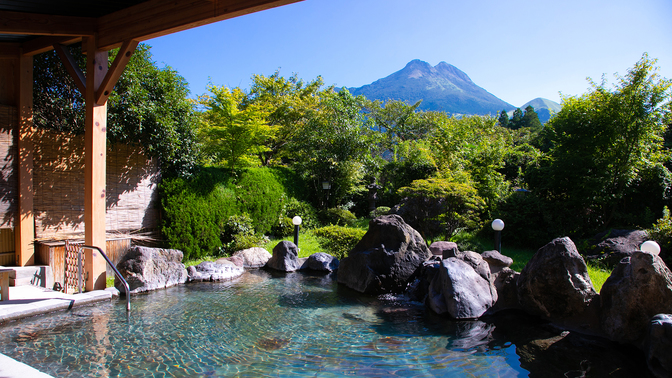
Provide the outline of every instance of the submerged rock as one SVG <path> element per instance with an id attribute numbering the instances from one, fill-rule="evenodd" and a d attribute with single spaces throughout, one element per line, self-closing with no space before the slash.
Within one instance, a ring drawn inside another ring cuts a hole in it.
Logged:
<path id="1" fill-rule="evenodd" d="M 375 295 L 389 293 L 396 293 L 404 291 L 408 284 L 411 277 L 417 268 L 430 257 L 430 251 L 421 235 L 407 224 L 399 215 L 387 215 L 370 220 L 368 231 L 353 249 L 340 263 L 338 273 L 338 282 L 360 292 Z"/>
<path id="2" fill-rule="evenodd" d="M 265 266 L 268 268 L 285 272 L 292 272 L 300 269 L 302 263 L 298 257 L 298 248 L 294 243 L 287 241 L 282 241 L 274 247 L 272 257 L 267 262 Z"/>
<path id="3" fill-rule="evenodd" d="M 131 293 L 136 293 L 154 290 L 168 287 L 187 282 L 187 272 L 182 262 L 183 254 L 180 250 L 133 246 L 117 265 L 117 268 L 128 283 Z M 123 292 L 125 289 L 119 279 L 115 278 L 115 287 Z"/>
<path id="4" fill-rule="evenodd" d="M 660 257 L 645 252 L 634 252 L 630 257 L 622 260 L 604 284 L 601 290 L 602 314 L 602 327 L 604 331 L 611 339 L 621 342 L 633 343 L 639 346 L 645 337 L 649 324 L 650 319 L 657 314 L 672 312 L 672 274 Z"/>

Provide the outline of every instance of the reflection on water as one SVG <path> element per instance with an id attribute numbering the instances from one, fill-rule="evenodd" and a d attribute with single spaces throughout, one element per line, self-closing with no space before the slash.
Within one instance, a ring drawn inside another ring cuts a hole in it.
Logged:
<path id="1" fill-rule="evenodd" d="M 584 352 L 595 345 L 573 345 L 580 357 L 554 358 L 552 371 L 538 356 L 557 353 L 553 345 L 572 342 L 568 336 L 520 318 L 519 314 L 486 321 L 453 321 L 428 311 L 424 305 L 393 296 L 372 297 L 364 296 L 337 284 L 333 275 L 284 274 L 253 271 L 232 282 L 190 284 L 133 297 L 132 315 L 127 320 L 124 300 L 25 320 L 0 327 L 0 352 L 55 376 L 163 377 L 260 376 L 384 376 L 431 377 L 435 376 L 480 377 L 555 376 L 549 373 L 585 372 L 586 367 L 601 368 L 592 359 L 602 359 L 609 371 L 641 372 L 641 361 L 629 355 L 616 367 L 619 356 L 609 344 L 592 356 Z"/>

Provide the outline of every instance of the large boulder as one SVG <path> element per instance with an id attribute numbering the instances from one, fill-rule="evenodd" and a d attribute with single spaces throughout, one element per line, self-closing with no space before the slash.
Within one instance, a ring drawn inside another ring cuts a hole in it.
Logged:
<path id="1" fill-rule="evenodd" d="M 649 326 L 648 335 L 644 349 L 646 356 L 649 369 L 655 376 L 660 378 L 672 376 L 672 314 L 659 314 L 650 319 Z"/>
<path id="2" fill-rule="evenodd" d="M 660 257 L 645 252 L 634 252 L 630 257 L 622 260 L 603 285 L 600 293 L 602 310 L 602 327 L 605 333 L 612 339 L 620 342 L 631 343 L 640 346 L 646 334 L 650 319 L 657 314 L 672 312 L 672 274 Z"/>
<path id="3" fill-rule="evenodd" d="M 507 256 L 503 255 L 499 252 L 495 250 L 490 250 L 482 253 L 482 258 L 488 263 L 490 270 L 492 274 L 496 274 L 502 270 L 510 267 L 513 263 L 513 259 Z"/>
<path id="4" fill-rule="evenodd" d="M 302 263 L 298 257 L 298 248 L 294 243 L 287 241 L 282 241 L 274 247 L 272 257 L 267 262 L 265 266 L 268 268 L 285 272 L 292 272 L 300 269 Z"/>
<path id="5" fill-rule="evenodd" d="M 133 245 L 117 265 L 117 268 L 128 283 L 131 293 L 136 293 L 154 290 L 168 287 L 187 282 L 187 272 L 182 262 L 183 254 L 180 250 L 143 247 Z M 115 277 L 115 287 L 122 292 L 125 291 L 123 285 L 119 279 Z"/>
<path id="6" fill-rule="evenodd" d="M 623 258 L 628 257 L 634 252 L 638 251 L 641 244 L 648 239 L 648 232 L 641 230 L 624 230 L 612 229 L 596 235 L 590 240 L 588 250 L 585 254 L 588 260 L 595 260 L 613 269 Z"/>
<path id="7" fill-rule="evenodd" d="M 429 292 L 429 287 L 432 281 L 439 271 L 439 269 L 442 259 L 440 255 L 434 255 L 428 260 L 422 263 L 414 275 L 412 283 L 408 287 L 406 293 L 409 297 L 410 300 L 425 303 Z"/>
<path id="8" fill-rule="evenodd" d="M 257 268 L 261 268 L 265 266 L 268 261 L 273 257 L 266 249 L 258 247 L 251 248 L 235 252 L 232 257 L 237 258 L 242 258 L 243 262 L 243 267 L 250 269 Z"/>
<path id="9" fill-rule="evenodd" d="M 538 250 L 522 271 L 518 279 L 518 297 L 522 308 L 529 313 L 584 331 L 591 331 L 597 327 L 598 320 L 595 306 L 591 304 L 598 295 L 594 289 L 584 261 L 580 255 L 571 239 L 566 237 L 555 239 Z"/>
<path id="10" fill-rule="evenodd" d="M 368 231 L 350 252 L 348 257 L 344 258 L 340 263 L 338 273 L 338 282 L 359 292 L 376 295 L 393 292 L 400 292 L 404 291 L 412 275 L 419 266 L 431 256 L 430 251 L 421 235 L 411 227 L 398 215 L 386 215 L 370 220 Z"/>
<path id="11" fill-rule="evenodd" d="M 191 266 L 187 269 L 189 281 L 215 281 L 230 280 L 238 277 L 244 273 L 245 269 L 236 265 L 232 262 L 228 261 L 217 262 L 205 261 L 195 266 Z"/>
<path id="12" fill-rule="evenodd" d="M 450 257 L 454 257 L 459 251 L 457 244 L 453 242 L 443 241 L 437 241 L 432 243 L 429 247 L 431 253 L 435 256 L 440 256 L 442 259 Z"/>
<path id="13" fill-rule="evenodd" d="M 484 314 L 497 301 L 496 292 L 491 282 L 476 272 L 471 265 L 455 257 L 451 257 L 440 262 L 438 273 L 430 283 L 427 301 L 430 308 L 438 314 L 448 313 L 452 317 L 456 319 L 475 319 Z"/>
<path id="14" fill-rule="evenodd" d="M 322 252 L 311 254 L 303 264 L 301 268 L 310 270 L 326 272 L 332 272 L 338 269 L 339 265 L 339 260 L 335 257 L 329 254 Z"/>
<path id="15" fill-rule="evenodd" d="M 493 283 L 497 293 L 497 301 L 488 311 L 488 313 L 495 313 L 502 310 L 521 309 L 518 298 L 517 281 L 520 275 L 521 274 L 510 268 L 507 267 L 492 275 L 491 280 Z"/>

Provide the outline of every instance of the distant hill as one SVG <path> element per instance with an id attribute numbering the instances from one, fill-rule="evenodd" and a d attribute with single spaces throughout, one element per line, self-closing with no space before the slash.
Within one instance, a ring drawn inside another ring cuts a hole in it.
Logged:
<path id="1" fill-rule="evenodd" d="M 419 60 L 413 60 L 402 69 L 384 78 L 358 88 L 347 88 L 353 95 L 362 95 L 371 100 L 386 101 L 390 99 L 404 101 L 411 104 L 423 99 L 419 109 L 424 110 L 443 111 L 453 114 L 462 114 L 495 115 L 503 109 L 510 110 L 516 109 L 513 105 L 507 103 L 478 86 L 463 72 L 457 68 L 444 62 L 440 63 L 434 67 L 426 62 Z"/>
<path id="2" fill-rule="evenodd" d="M 524 111 L 526 107 L 531 105 L 534 109 L 538 116 L 542 124 L 544 124 L 550 119 L 551 115 L 556 113 L 561 110 L 562 106 L 554 101 L 542 98 L 536 98 L 521 106 L 520 109 Z M 512 113 L 508 115 L 512 117 Z"/>

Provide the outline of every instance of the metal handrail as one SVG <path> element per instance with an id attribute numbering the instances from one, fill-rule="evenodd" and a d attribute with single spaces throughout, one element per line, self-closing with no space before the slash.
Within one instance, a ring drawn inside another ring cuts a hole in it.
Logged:
<path id="1" fill-rule="evenodd" d="M 131 307 L 130 306 L 130 288 L 127 282 L 105 253 L 104 253 L 100 247 L 83 245 L 80 247 L 84 248 L 95 249 L 100 252 L 103 257 L 113 270 L 116 276 L 120 279 L 123 284 L 125 289 L 125 293 L 127 301 L 127 311 L 130 311 Z"/>

